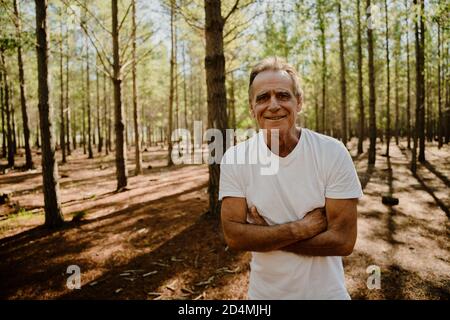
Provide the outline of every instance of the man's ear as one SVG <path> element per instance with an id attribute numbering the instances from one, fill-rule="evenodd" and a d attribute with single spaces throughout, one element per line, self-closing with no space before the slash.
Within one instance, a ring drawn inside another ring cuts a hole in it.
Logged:
<path id="1" fill-rule="evenodd" d="M 301 96 L 299 95 L 296 96 L 297 101 L 297 105 L 296 108 L 297 112 L 300 112 L 302 108 L 303 102 L 303 100 Z"/>
<path id="2" fill-rule="evenodd" d="M 250 114 L 252 118 L 256 118 L 255 114 L 251 101 L 249 101 L 249 108 Z"/>

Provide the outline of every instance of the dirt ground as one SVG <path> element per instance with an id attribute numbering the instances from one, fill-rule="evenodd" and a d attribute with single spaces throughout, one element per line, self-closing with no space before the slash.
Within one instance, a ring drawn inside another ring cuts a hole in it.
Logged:
<path id="1" fill-rule="evenodd" d="M 0 299 L 245 299 L 248 285 L 250 253 L 231 252 L 225 245 L 218 220 L 206 213 L 208 172 L 206 165 L 192 165 L 165 167 L 167 151 L 156 145 L 143 152 L 144 175 L 134 176 L 133 150 L 129 150 L 129 190 L 116 194 L 114 155 L 96 155 L 95 159 L 88 159 L 79 148 L 68 157 L 68 163 L 59 166 L 62 207 L 67 224 L 54 232 L 40 226 L 44 223 L 41 168 L 39 164 L 34 171 L 13 170 L 0 175 L 0 193 L 8 193 L 11 199 L 9 203 L 0 206 Z M 367 154 L 355 155 L 355 140 L 349 144 L 365 193 L 358 206 L 358 239 L 353 254 L 344 258 L 347 287 L 353 299 L 450 299 L 449 206 L 450 147 L 446 146 L 438 151 L 436 144 L 427 145 L 427 163 L 419 166 L 417 175 L 413 176 L 408 168 L 409 153 L 403 140 L 399 146 L 391 143 L 391 158 L 377 156 L 376 168 L 367 168 Z M 78 265 L 81 271 L 81 290 L 69 290 L 65 284 L 69 276 L 66 269 L 71 265 Z M 366 268 L 372 265 L 379 266 L 381 273 L 381 289 L 368 289 Z M 381 195 L 388 193 L 399 199 L 399 206 L 388 206 L 381 204 Z M 24 161 L 23 154 L 16 157 L 19 167 Z M 40 164 L 39 156 L 35 154 L 34 163 Z M 81 222 L 72 218 L 82 216 Z"/>

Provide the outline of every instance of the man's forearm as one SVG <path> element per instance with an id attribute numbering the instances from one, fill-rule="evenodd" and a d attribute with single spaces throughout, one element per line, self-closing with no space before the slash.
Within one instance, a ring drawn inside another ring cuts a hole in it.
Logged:
<path id="1" fill-rule="evenodd" d="M 311 236 L 306 225 L 299 221 L 277 225 L 267 226 L 256 225 L 231 221 L 223 221 L 223 225 L 225 238 L 230 248 L 237 250 L 247 251 L 264 252 L 276 250 L 280 250 L 282 248 L 308 238 Z"/>
<path id="2" fill-rule="evenodd" d="M 281 250 L 286 251 L 297 254 L 313 256 L 345 256 L 351 254 L 353 247 L 354 243 L 347 241 L 337 232 L 333 230 L 328 230 L 326 231 L 306 240 L 301 240 L 290 244 L 280 249 Z"/>

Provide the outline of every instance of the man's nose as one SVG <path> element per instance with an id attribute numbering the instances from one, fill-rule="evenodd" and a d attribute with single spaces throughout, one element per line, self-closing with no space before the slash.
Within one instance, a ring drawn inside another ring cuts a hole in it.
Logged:
<path id="1" fill-rule="evenodd" d="M 272 112 L 276 112 L 280 107 L 275 95 L 273 95 L 272 97 L 271 95 L 270 104 L 268 110 Z"/>

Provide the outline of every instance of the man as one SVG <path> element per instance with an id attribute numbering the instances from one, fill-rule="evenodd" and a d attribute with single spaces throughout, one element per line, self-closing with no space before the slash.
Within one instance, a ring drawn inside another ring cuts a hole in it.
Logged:
<path id="1" fill-rule="evenodd" d="M 296 118 L 302 107 L 302 93 L 295 69 L 279 58 L 273 57 L 264 60 L 254 67 L 250 76 L 249 92 L 250 112 L 262 130 L 249 139 L 227 150 L 222 160 L 219 197 L 222 201 L 221 216 L 225 239 L 230 249 L 252 251 L 252 258 L 248 297 L 252 299 L 351 299 L 346 289 L 341 256 L 350 255 L 356 242 L 357 199 L 362 196 L 362 191 L 351 157 L 343 144 L 335 139 L 295 125 Z M 273 174 L 261 174 L 264 165 L 277 159 L 277 171 Z M 258 161 L 236 161 L 236 159 L 252 159 L 257 157 Z"/>

